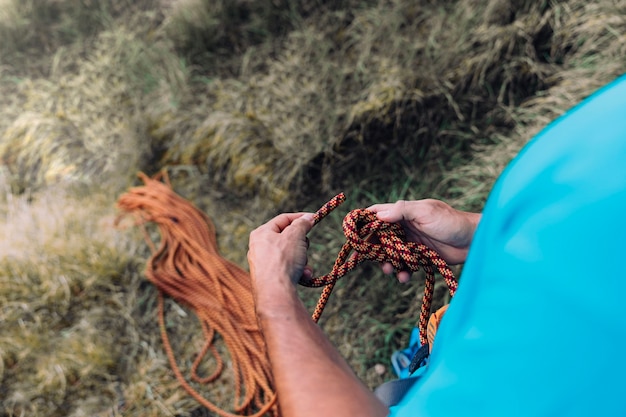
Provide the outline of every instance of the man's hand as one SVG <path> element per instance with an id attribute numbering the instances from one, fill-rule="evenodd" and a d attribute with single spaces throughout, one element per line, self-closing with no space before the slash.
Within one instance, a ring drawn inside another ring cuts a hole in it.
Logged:
<path id="1" fill-rule="evenodd" d="M 379 220 L 394 223 L 400 223 L 406 232 L 408 240 L 428 246 L 436 251 L 450 264 L 459 264 L 465 262 L 470 245 L 481 214 L 460 211 L 439 200 L 427 199 L 415 201 L 399 201 L 395 203 L 377 204 L 367 208 L 376 213 Z M 398 281 L 407 282 L 410 277 L 410 273 L 406 271 L 397 271 Z M 393 273 L 393 268 L 390 264 L 386 264 L 382 266 L 384 272 L 389 274 Z"/>
<path id="2" fill-rule="evenodd" d="M 307 258 L 308 240 L 306 236 L 313 224 L 313 215 L 309 213 L 285 213 L 276 217 L 254 230 L 250 235 L 248 257 L 258 311 L 264 312 L 268 309 L 272 309 L 275 303 L 279 303 L 282 298 L 280 294 L 294 290 L 294 286 L 303 274 L 308 277 L 312 276 L 312 270 L 307 264 Z"/>
<path id="3" fill-rule="evenodd" d="M 306 235 L 313 225 L 312 214 L 281 214 L 253 231 L 250 236 L 248 256 L 255 296 L 255 305 L 258 319 L 265 339 L 282 417 L 344 416 L 381 417 L 390 412 L 357 377 L 317 324 L 313 322 L 304 305 L 297 295 L 295 284 L 303 274 L 311 275 L 311 270 L 307 265 L 307 254 L 308 242 Z"/>

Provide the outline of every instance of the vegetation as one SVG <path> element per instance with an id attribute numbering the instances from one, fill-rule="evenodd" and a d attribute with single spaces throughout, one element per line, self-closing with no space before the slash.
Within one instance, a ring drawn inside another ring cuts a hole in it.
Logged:
<path id="1" fill-rule="evenodd" d="M 179 386 L 171 372 L 161 345 L 156 316 L 156 291 L 142 276 L 148 251 L 138 230 L 114 227 L 116 197 L 135 182 L 138 170 L 152 175 L 166 168 L 177 192 L 190 199 L 215 221 L 223 256 L 245 267 L 248 232 L 277 213 L 289 210 L 314 210 L 340 190 L 349 200 L 311 233 L 311 261 L 320 274 L 329 269 L 343 240 L 339 223 L 348 210 L 384 201 L 430 197 L 441 198 L 464 210 L 480 210 L 495 179 L 518 150 L 543 126 L 626 70 L 626 1 L 432 0 L 235 0 L 140 0 L 72 1 L 0 0 L 0 311 L 0 416 L 38 415 L 53 416 L 112 415 L 138 416 L 207 415 Z M 320 323 L 360 376 L 372 387 L 394 376 L 390 370 L 379 372 L 393 350 L 404 347 L 419 311 L 419 280 L 404 286 L 382 276 L 375 265 L 366 265 L 339 283 Z M 168 328 L 180 343 L 176 348 L 183 366 L 189 366 L 203 339 L 193 313 L 169 299 Z M 228 409 L 232 393 L 227 371 L 219 382 L 200 389 Z M 302 294 L 311 308 L 319 292 L 302 288 Z M 439 304 L 445 302 L 445 289 L 438 286 Z"/>

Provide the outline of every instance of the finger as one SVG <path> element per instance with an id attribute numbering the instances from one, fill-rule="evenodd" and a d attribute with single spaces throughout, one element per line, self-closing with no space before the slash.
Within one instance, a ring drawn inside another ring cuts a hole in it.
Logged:
<path id="1" fill-rule="evenodd" d="M 284 213 L 277 216 L 270 220 L 261 227 L 266 227 L 277 233 L 280 233 L 286 228 L 298 219 L 308 214 L 312 217 L 312 213 Z M 312 221 L 310 219 L 309 223 Z"/>
<path id="2" fill-rule="evenodd" d="M 394 269 L 391 263 L 390 263 L 387 262 L 382 265 L 382 270 L 384 274 L 389 275 L 393 274 L 394 270 Z"/>
<path id="3" fill-rule="evenodd" d="M 378 219 L 384 221 L 393 223 L 401 221 L 406 219 L 406 201 L 400 200 L 395 203 L 379 204 L 370 207 L 369 210 L 370 210 L 376 213 Z"/>
<path id="4" fill-rule="evenodd" d="M 312 278 L 313 278 L 313 268 L 307 264 L 304 268 L 302 274 L 304 278 L 308 280 Z"/>
<path id="5" fill-rule="evenodd" d="M 411 274 L 407 271 L 399 271 L 397 274 L 397 278 L 400 283 L 408 283 L 410 280 Z"/>
<path id="6" fill-rule="evenodd" d="M 409 282 L 411 275 L 411 273 L 407 271 L 401 271 L 397 272 L 396 277 L 400 283 L 405 283 Z M 382 270 L 384 274 L 389 275 L 393 274 L 395 270 L 394 269 L 391 263 L 386 262 L 382 266 Z"/>
<path id="7" fill-rule="evenodd" d="M 366 210 L 371 211 L 377 213 L 381 211 L 386 211 L 390 209 L 393 204 L 394 203 L 381 203 L 370 206 Z"/>
<path id="8" fill-rule="evenodd" d="M 310 231 L 313 226 L 313 222 L 314 222 L 312 213 L 305 213 L 296 219 L 290 224 L 288 229 L 286 228 L 282 230 L 289 233 L 294 233 L 306 239 L 306 234 Z"/>

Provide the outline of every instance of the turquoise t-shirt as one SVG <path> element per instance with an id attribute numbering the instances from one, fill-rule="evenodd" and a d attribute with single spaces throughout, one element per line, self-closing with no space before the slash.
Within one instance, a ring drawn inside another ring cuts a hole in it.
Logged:
<path id="1" fill-rule="evenodd" d="M 626 76 L 622 76 L 549 125 L 528 144 L 504 171 L 488 199 L 465 265 L 460 286 L 439 328 L 428 369 L 399 405 L 390 408 L 393 417 L 479 416 L 483 417 L 586 416 L 626 416 L 626 266 L 622 263 L 626 258 Z"/>

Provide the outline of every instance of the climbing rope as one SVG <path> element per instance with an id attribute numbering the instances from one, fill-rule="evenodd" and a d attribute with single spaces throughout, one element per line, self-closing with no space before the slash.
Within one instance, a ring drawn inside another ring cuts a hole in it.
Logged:
<path id="1" fill-rule="evenodd" d="M 407 241 L 405 233 L 401 225 L 397 223 L 390 223 L 379 220 L 374 212 L 364 209 L 357 209 L 348 213 L 344 219 L 342 227 L 346 240 L 339 252 L 331 272 L 316 278 L 301 278 L 299 284 L 310 287 L 324 287 L 312 316 L 313 321 L 318 322 L 337 281 L 362 262 L 369 260 L 381 263 L 391 263 L 395 269 L 414 272 L 422 268 L 426 274 L 424 291 L 418 325 L 421 345 L 427 344 L 427 327 L 434 292 L 435 270 L 441 274 L 447 284 L 451 297 L 455 294 L 458 285 L 453 273 L 447 264 L 438 253 L 425 245 Z M 346 200 L 342 192 L 333 198 L 314 214 L 314 223 L 318 222 Z"/>
<path id="2" fill-rule="evenodd" d="M 251 281 L 248 273 L 233 263 L 226 260 L 218 252 L 214 226 L 208 217 L 186 200 L 174 193 L 165 173 L 152 178 L 140 173 L 144 186 L 134 187 L 118 199 L 118 207 L 125 212 L 134 214 L 138 224 L 156 223 L 162 236 L 157 249 L 145 230 L 147 242 L 153 251 L 145 270 L 147 278 L 159 289 L 158 304 L 159 327 L 165 350 L 173 372 L 183 388 L 200 404 L 221 417 L 251 416 L 258 417 L 268 413 L 275 417 L 279 415 L 270 366 L 263 337 L 256 319 Z M 350 212 L 343 221 L 343 230 L 347 240 L 341 249 L 331 273 L 321 277 L 299 280 L 302 285 L 313 287 L 325 286 L 312 318 L 318 321 L 336 282 L 363 261 L 389 262 L 398 270 L 416 271 L 421 267 L 426 271 L 426 283 L 419 324 L 422 344 L 426 343 L 426 329 L 434 287 L 434 270 L 438 269 L 448 284 L 452 296 L 455 292 L 457 284 L 447 264 L 436 252 L 423 245 L 406 241 L 401 225 L 379 221 L 374 212 L 358 209 Z M 220 334 L 230 354 L 235 383 L 234 414 L 226 411 L 206 399 L 191 386 L 178 366 L 165 324 L 164 301 L 165 294 L 193 309 L 200 321 L 205 341 L 190 369 L 191 379 L 200 384 L 210 383 L 219 377 L 224 367 L 224 363 L 213 343 L 215 333 Z M 313 222 L 317 223 L 344 201 L 346 196 L 340 194 L 332 199 L 315 213 Z M 211 375 L 201 377 L 197 370 L 209 351 L 215 359 L 216 368 Z"/>
<path id="3" fill-rule="evenodd" d="M 218 252 L 214 226 L 208 217 L 186 200 L 174 193 L 165 174 L 152 178 L 139 174 L 145 185 L 133 188 L 119 198 L 118 205 L 121 210 L 135 215 L 139 224 L 152 222 L 158 225 L 161 235 L 160 246 L 156 249 L 147 235 L 152 252 L 145 271 L 147 278 L 159 289 L 158 304 L 160 329 L 164 347 L 172 369 L 182 387 L 203 406 L 220 416 L 231 417 L 243 415 L 259 417 L 267 413 L 278 417 L 278 411 L 270 366 L 263 337 L 256 320 L 251 281 L 248 273 L 233 263 L 222 258 Z M 234 414 L 225 411 L 206 399 L 191 386 L 179 368 L 166 330 L 164 310 L 164 294 L 169 296 L 193 309 L 200 321 L 205 341 L 191 368 L 191 379 L 200 384 L 210 383 L 220 376 L 224 363 L 213 344 L 215 332 L 221 336 L 230 354 L 235 383 Z M 198 375 L 198 368 L 209 351 L 217 362 L 215 372 L 203 378 Z"/>

